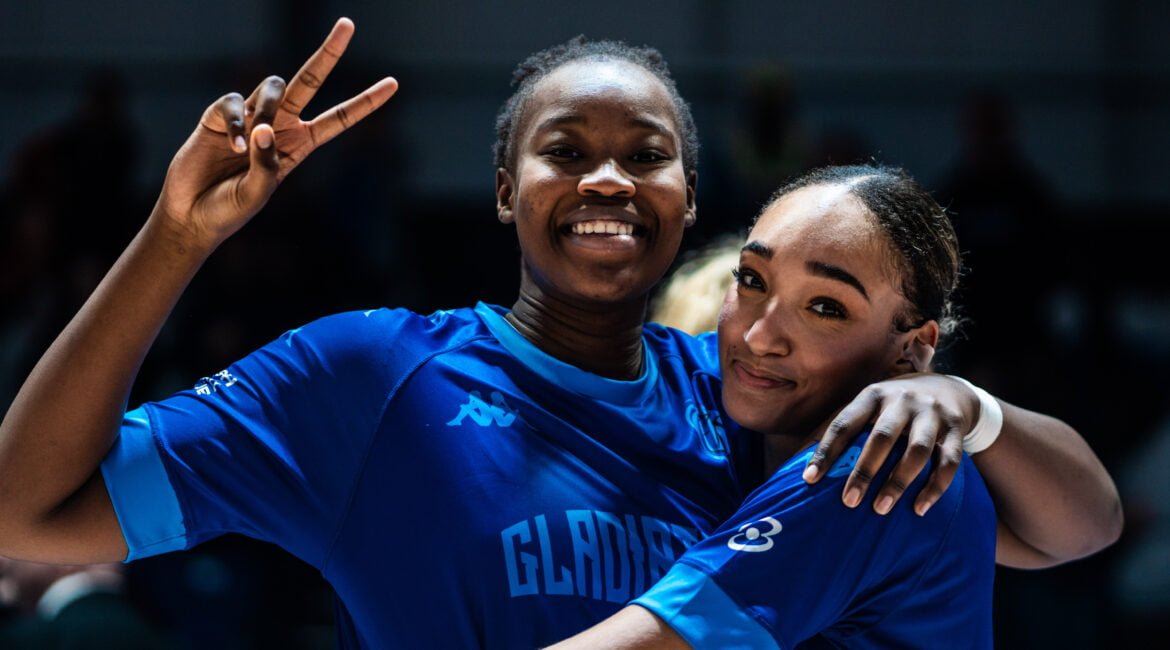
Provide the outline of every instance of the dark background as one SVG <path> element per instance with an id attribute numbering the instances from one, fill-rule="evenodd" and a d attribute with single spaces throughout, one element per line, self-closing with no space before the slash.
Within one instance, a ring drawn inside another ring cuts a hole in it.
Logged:
<path id="1" fill-rule="evenodd" d="M 268 73 L 290 77 L 340 14 L 354 18 L 358 29 L 350 51 L 307 114 L 312 114 L 391 73 L 402 90 L 381 111 L 317 153 L 283 185 L 261 216 L 215 254 L 183 299 L 143 369 L 133 403 L 187 387 L 291 327 L 333 311 L 391 305 L 421 310 L 514 300 L 519 267 L 513 233 L 495 221 L 490 150 L 495 112 L 509 93 L 510 70 L 526 54 L 580 33 L 654 45 L 663 51 L 694 110 L 702 142 L 698 224 L 684 245 L 692 250 L 721 232 L 742 231 L 767 195 L 786 178 L 813 165 L 873 159 L 906 167 L 952 209 L 970 269 L 964 281 L 965 337 L 945 353 L 946 369 L 966 376 L 1009 401 L 1059 416 L 1082 432 L 1118 480 L 1125 500 L 1128 527 L 1120 543 L 1091 558 L 1042 572 L 999 571 L 995 624 L 1000 647 L 1134 647 L 1141 634 L 1170 632 L 1170 277 L 1161 264 L 1170 223 L 1170 3 L 1127 0 L 758 3 L 745 1 L 431 2 L 93 2 L 52 0 L 38 4 L 6 2 L 0 16 L 0 407 L 6 407 L 24 375 L 146 218 L 170 157 L 209 103 L 230 89 L 246 94 Z M 329 593 L 316 574 L 269 546 L 230 537 L 197 550 L 129 565 L 132 590 L 145 611 L 190 648 L 322 648 L 333 644 Z"/>

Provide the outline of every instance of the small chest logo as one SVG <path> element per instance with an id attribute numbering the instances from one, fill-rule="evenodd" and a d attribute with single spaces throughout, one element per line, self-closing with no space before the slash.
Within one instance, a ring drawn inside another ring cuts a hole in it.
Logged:
<path id="1" fill-rule="evenodd" d="M 689 424 L 699 435 L 705 447 L 709 452 L 721 456 L 727 456 L 726 433 L 722 424 L 721 417 L 718 411 L 707 410 L 692 402 L 687 402 L 685 414 Z"/>
<path id="2" fill-rule="evenodd" d="M 503 427 L 510 426 L 515 420 L 517 416 L 516 411 L 507 404 L 499 391 L 492 391 L 490 404 L 484 401 L 479 391 L 471 391 L 468 398 L 468 402 L 460 406 L 459 412 L 455 418 L 448 422 L 446 426 L 462 426 L 465 419 L 469 418 L 476 424 L 480 426 L 488 426 L 493 425 Z"/>
<path id="3" fill-rule="evenodd" d="M 782 528 L 781 523 L 772 517 L 765 517 L 763 519 L 745 524 L 738 529 L 738 533 L 728 540 L 728 546 L 731 550 L 746 552 L 764 552 L 775 546 L 772 537 L 780 532 Z"/>

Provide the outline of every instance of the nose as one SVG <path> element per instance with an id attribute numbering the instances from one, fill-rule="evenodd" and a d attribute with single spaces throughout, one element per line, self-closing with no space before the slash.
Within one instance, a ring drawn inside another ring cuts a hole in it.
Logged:
<path id="1" fill-rule="evenodd" d="M 792 342 L 788 334 L 789 330 L 783 314 L 778 309 L 768 308 L 763 311 L 744 332 L 743 339 L 749 351 L 756 356 L 764 356 L 773 355 L 786 356 L 792 352 Z"/>
<path id="2" fill-rule="evenodd" d="M 611 159 L 603 162 L 582 177 L 578 185 L 579 194 L 590 195 L 632 197 L 637 189 L 631 179 L 624 174 L 620 167 Z"/>

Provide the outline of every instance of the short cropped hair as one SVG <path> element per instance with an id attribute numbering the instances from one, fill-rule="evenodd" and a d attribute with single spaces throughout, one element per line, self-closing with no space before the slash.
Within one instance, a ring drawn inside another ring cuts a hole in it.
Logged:
<path id="1" fill-rule="evenodd" d="M 620 41 L 603 40 L 589 41 L 581 34 L 566 42 L 534 53 L 518 65 L 513 74 L 512 84 L 516 89 L 504 104 L 496 118 L 496 140 L 493 146 L 495 167 L 514 170 L 516 133 L 528 102 L 537 83 L 556 69 L 573 62 L 614 60 L 627 62 L 642 68 L 656 77 L 666 88 L 671 98 L 676 118 L 683 166 L 687 174 L 696 170 L 699 144 L 693 117 L 689 105 L 680 95 L 663 56 L 657 49 L 646 46 L 632 46 Z"/>

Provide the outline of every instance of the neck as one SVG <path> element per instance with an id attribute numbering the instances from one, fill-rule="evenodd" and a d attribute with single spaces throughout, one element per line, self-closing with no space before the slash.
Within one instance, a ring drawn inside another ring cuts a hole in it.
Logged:
<path id="1" fill-rule="evenodd" d="M 796 455 L 802 450 L 820 440 L 828 426 L 828 419 L 822 425 L 814 427 L 800 427 L 808 433 L 801 434 L 794 431 L 782 432 L 774 432 L 764 436 L 766 475 L 771 476 L 778 468 Z"/>
<path id="2" fill-rule="evenodd" d="M 643 360 L 642 332 L 646 306 L 646 298 L 617 306 L 612 304 L 592 305 L 572 304 L 522 287 L 520 295 L 506 318 L 522 335 L 543 351 L 557 359 L 598 375 L 612 379 L 632 380 L 641 376 Z"/>

